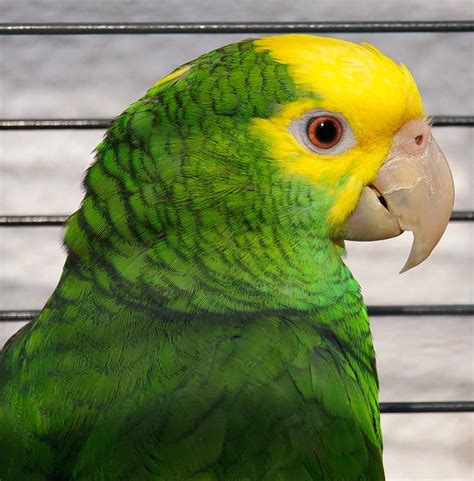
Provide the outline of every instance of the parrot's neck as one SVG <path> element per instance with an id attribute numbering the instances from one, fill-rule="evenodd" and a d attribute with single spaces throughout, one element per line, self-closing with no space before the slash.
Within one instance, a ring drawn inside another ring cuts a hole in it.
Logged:
<path id="1" fill-rule="evenodd" d="M 81 278 L 91 284 L 97 297 L 101 292 L 106 298 L 114 298 L 119 302 L 129 302 L 140 309 L 159 306 L 181 313 L 192 313 L 201 312 L 231 315 L 235 313 L 286 310 L 310 311 L 334 308 L 341 314 L 346 298 L 353 302 L 361 302 L 359 287 L 341 258 L 344 249 L 329 239 L 319 238 L 303 226 L 302 230 L 307 234 L 291 231 L 285 236 L 279 231 L 277 236 L 269 230 L 244 230 L 230 237 L 220 236 L 212 229 L 202 228 L 188 236 L 185 232 L 173 232 L 153 243 L 133 242 L 124 242 L 122 238 L 111 236 L 107 244 L 89 243 L 80 256 L 70 251 L 62 283 L 70 282 L 67 272 L 80 273 Z"/>

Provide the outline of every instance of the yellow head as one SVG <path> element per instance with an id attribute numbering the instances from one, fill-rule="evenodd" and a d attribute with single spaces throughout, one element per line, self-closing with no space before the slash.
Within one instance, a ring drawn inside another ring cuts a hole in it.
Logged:
<path id="1" fill-rule="evenodd" d="M 363 188 L 374 180 L 393 143 L 394 135 L 408 120 L 424 118 L 422 101 L 415 83 L 408 69 L 403 65 L 398 65 L 369 44 L 360 45 L 338 39 L 303 35 L 286 35 L 258 39 L 254 43 L 259 51 L 268 51 L 276 61 L 287 65 L 295 83 L 301 91 L 313 94 L 285 106 L 271 118 L 254 120 L 253 128 L 268 140 L 273 155 L 290 175 L 302 176 L 316 184 L 325 183 L 336 197 L 329 215 L 329 221 L 336 230 L 342 226 L 356 206 Z M 346 139 L 343 149 L 310 150 L 295 136 L 295 122 L 306 122 L 311 112 L 335 114 L 350 131 L 350 139 Z"/>

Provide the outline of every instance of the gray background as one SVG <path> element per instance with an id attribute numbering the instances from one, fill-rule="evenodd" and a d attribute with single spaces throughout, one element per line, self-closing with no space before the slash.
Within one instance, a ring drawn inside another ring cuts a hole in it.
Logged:
<path id="1" fill-rule="evenodd" d="M 1 118 L 113 117 L 171 69 L 211 49 L 241 39 L 242 35 L 99 36 L 1 37 Z M 474 4 L 471 0 L 323 1 L 306 0 L 284 1 L 140 1 L 0 0 L 1 22 L 120 21 L 251 21 L 266 20 L 293 21 L 473 19 Z M 471 318 L 422 317 L 418 318 L 372 318 L 380 375 L 382 401 L 473 400 L 473 324 Z M 80 185 L 83 173 L 92 160 L 91 152 L 103 134 L 99 131 L 0 132 L 0 214 L 66 214 L 77 208 L 82 196 Z M 348 262 L 361 285 L 368 304 L 429 303 L 472 303 L 474 279 L 473 224 L 451 223 L 435 252 L 423 265 L 401 276 L 397 274 L 409 252 L 410 233 L 393 240 L 368 244 L 348 243 Z M 385 463 L 389 480 L 473 480 L 474 434 L 473 417 L 469 414 L 386 415 L 382 418 L 385 435 Z M 354 34 L 337 36 L 355 41 L 370 41 L 396 60 L 407 64 L 417 80 L 429 114 L 474 114 L 473 34 L 423 34 Z M 64 260 L 60 230 L 56 228 L 0 229 L 0 309 L 41 308 L 57 283 Z M 451 128 L 434 131 L 451 164 L 457 189 L 455 209 L 473 209 L 473 129 Z M 21 325 L 4 323 L 0 327 L 1 344 Z"/>

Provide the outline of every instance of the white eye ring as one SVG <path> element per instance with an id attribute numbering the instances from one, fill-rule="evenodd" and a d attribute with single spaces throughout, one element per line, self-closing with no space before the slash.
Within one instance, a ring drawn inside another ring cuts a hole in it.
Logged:
<path id="1" fill-rule="evenodd" d="M 330 156 L 338 155 L 346 151 L 354 145 L 355 141 L 354 136 L 349 124 L 342 114 L 325 110 L 315 110 L 304 113 L 304 115 L 290 124 L 289 130 L 299 143 L 305 147 L 309 151 Z M 328 148 L 321 148 L 315 145 L 310 139 L 308 135 L 308 126 L 313 119 L 319 118 L 320 117 L 328 117 L 336 119 L 342 128 L 342 133 L 336 144 Z"/>

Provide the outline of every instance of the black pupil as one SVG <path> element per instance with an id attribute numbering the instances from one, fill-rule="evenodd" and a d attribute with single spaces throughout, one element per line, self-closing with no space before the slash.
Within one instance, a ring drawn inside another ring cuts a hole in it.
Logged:
<path id="1" fill-rule="evenodd" d="M 337 138 L 338 132 L 337 126 L 335 122 L 331 120 L 323 120 L 318 123 L 315 129 L 315 137 L 322 143 L 329 144 L 333 142 Z"/>

